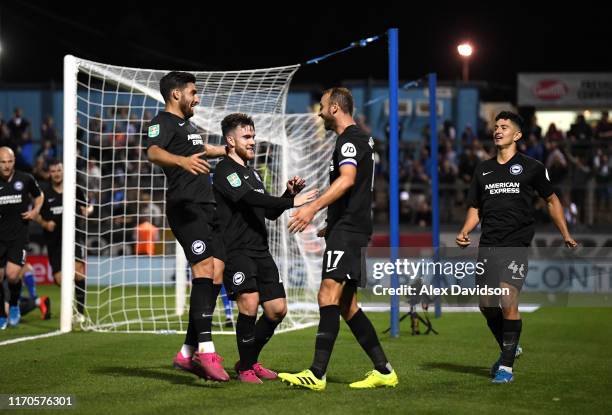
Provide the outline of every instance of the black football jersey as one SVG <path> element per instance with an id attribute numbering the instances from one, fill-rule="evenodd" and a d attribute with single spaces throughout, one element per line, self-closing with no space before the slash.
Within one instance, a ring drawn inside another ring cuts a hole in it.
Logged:
<path id="1" fill-rule="evenodd" d="M 228 255 L 233 251 L 240 250 L 251 255 L 267 254 L 269 247 L 265 219 L 275 219 L 286 209 L 293 205 L 293 199 L 287 196 L 285 205 L 275 209 L 252 206 L 241 200 L 248 192 L 254 191 L 264 194 L 268 194 L 258 172 L 249 166 L 243 166 L 229 157 L 224 157 L 216 166 L 213 178 L 214 194 L 217 201 L 217 207 L 216 211 L 220 229 L 222 229 L 225 248 Z"/>
<path id="2" fill-rule="evenodd" d="M 365 133 L 357 125 L 350 125 L 337 139 L 330 167 L 330 184 L 340 176 L 339 167 L 345 164 L 352 164 L 358 169 L 354 185 L 340 198 L 329 206 L 327 212 L 327 234 L 335 229 L 368 234 L 372 234 L 372 196 L 374 172 L 374 139 Z"/>
<path id="3" fill-rule="evenodd" d="M 156 145 L 173 154 L 181 156 L 189 156 L 204 151 L 204 140 L 195 127 L 186 120 L 168 112 L 161 112 L 151 120 L 147 135 L 147 148 Z M 168 181 L 168 187 L 166 195 L 167 202 L 215 203 L 209 174 L 194 175 L 179 167 L 162 167 Z"/>
<path id="4" fill-rule="evenodd" d="M 45 238 L 47 242 L 53 241 L 57 242 L 61 241 L 62 231 L 63 203 L 63 194 L 56 191 L 50 183 L 43 183 L 42 186 L 43 193 L 45 194 L 45 199 L 40 212 L 42 218 L 46 221 L 53 220 L 56 224 L 55 228 L 53 232 L 44 231 Z M 82 216 L 81 207 L 86 206 L 86 199 L 82 190 L 78 186 L 76 189 L 76 210 L 77 220 L 75 223 L 78 229 L 80 227 L 78 217 Z"/>
<path id="5" fill-rule="evenodd" d="M 40 187 L 32 175 L 18 171 L 15 171 L 12 177 L 7 181 L 0 177 L 0 240 L 7 241 L 16 239 L 18 236 L 27 231 L 28 221 L 22 219 L 21 214 L 28 211 L 34 198 L 38 197 L 41 193 Z"/>
<path id="6" fill-rule="evenodd" d="M 538 161 L 521 153 L 517 153 L 505 164 L 498 163 L 496 157 L 482 162 L 476 167 L 468 194 L 468 204 L 473 207 L 478 208 L 481 221 L 481 229 L 480 246 L 520 247 L 529 245 L 535 233 L 533 208 L 536 192 L 540 197 L 547 198 L 554 192 L 544 165 Z"/>

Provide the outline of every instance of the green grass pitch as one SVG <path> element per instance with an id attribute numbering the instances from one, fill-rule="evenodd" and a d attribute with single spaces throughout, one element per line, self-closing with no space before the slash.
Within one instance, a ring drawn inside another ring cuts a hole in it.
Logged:
<path id="1" fill-rule="evenodd" d="M 323 393 L 291 388 L 276 381 L 258 385 L 245 385 L 233 380 L 227 384 L 207 383 L 171 367 L 171 362 L 183 339 L 181 335 L 127 334 L 79 332 L 0 347 L 0 394 L 27 395 L 74 395 L 76 407 L 67 413 L 92 414 L 263 414 L 384 414 L 397 413 L 508 414 L 557 413 L 612 414 L 612 308 L 548 308 L 523 315 L 524 325 L 521 343 L 525 351 L 515 365 L 516 380 L 512 385 L 493 385 L 489 383 L 488 368 L 497 357 L 496 346 L 482 317 L 476 313 L 447 313 L 433 323 L 440 335 L 410 336 L 408 321 L 402 323 L 401 338 L 395 339 L 380 335 L 385 350 L 401 381 L 396 389 L 356 391 L 348 388 L 349 383 L 359 379 L 371 368 L 369 360 L 343 323 L 328 370 L 328 387 Z M 271 368 L 281 371 L 297 371 L 308 367 L 311 361 L 316 327 L 275 336 L 262 353 L 261 361 Z M 53 298 L 54 318 L 49 321 L 40 321 L 37 311 L 25 317 L 20 326 L 0 332 L 0 341 L 54 330 L 58 327 L 59 291 L 55 288 L 41 288 L 40 292 L 48 292 Z M 225 358 L 225 365 L 231 376 L 237 355 L 234 336 L 215 336 L 216 347 Z M 388 313 L 370 313 L 379 334 L 388 324 Z M 12 410 L 5 413 L 37 413 L 30 410 Z"/>

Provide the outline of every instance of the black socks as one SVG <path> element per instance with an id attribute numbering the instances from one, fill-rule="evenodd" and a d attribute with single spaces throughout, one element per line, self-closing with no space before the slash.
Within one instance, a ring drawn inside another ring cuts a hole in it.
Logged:
<path id="1" fill-rule="evenodd" d="M 347 323 L 353 334 L 363 349 L 368 355 L 372 361 L 376 370 L 383 374 L 387 374 L 391 373 L 390 366 L 381 346 L 375 330 L 371 322 L 362 310 L 360 308 L 358 311 Z"/>
<path id="2" fill-rule="evenodd" d="M 338 305 L 329 305 L 320 308 L 320 320 L 316 337 L 314 359 L 310 369 L 317 378 L 321 379 L 325 375 L 333 347 L 339 331 L 340 321 L 340 309 Z"/>

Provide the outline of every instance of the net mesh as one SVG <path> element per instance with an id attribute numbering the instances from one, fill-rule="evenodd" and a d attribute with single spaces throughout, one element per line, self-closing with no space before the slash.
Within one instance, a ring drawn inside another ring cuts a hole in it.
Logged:
<path id="1" fill-rule="evenodd" d="M 180 279 L 188 279 L 188 271 L 165 217 L 166 179 L 161 169 L 147 160 L 145 139 L 148 122 L 165 107 L 158 89 L 160 78 L 168 71 L 119 67 L 77 59 L 77 163 L 65 163 L 66 167 L 76 166 L 77 187 L 83 191 L 93 211 L 87 218 L 77 211 L 75 241 L 85 252 L 87 287 L 84 328 L 102 331 L 146 332 L 186 331 L 188 315 L 187 305 L 177 308 L 177 304 L 188 304 L 189 288 L 181 289 Z M 289 83 L 299 66 L 288 67 L 226 72 L 194 72 L 200 103 L 190 120 L 208 144 L 221 144 L 220 121 L 229 113 L 243 112 L 253 116 L 257 135 L 256 155 L 253 166 L 259 173 L 268 191 L 275 196 L 281 194 L 289 177 L 300 175 L 307 180 L 307 188 L 327 186 L 328 164 L 334 144 L 314 114 L 284 114 Z M 316 299 L 324 241 L 315 236 L 325 217 L 323 212 L 304 233 L 293 235 L 287 232 L 288 212 L 276 221 L 268 223 L 270 250 L 276 261 L 287 292 L 289 312 L 280 330 L 294 329 L 312 324 L 318 317 Z M 233 332 L 233 326 L 225 321 L 232 311 L 219 300 L 215 314 L 215 332 Z"/>

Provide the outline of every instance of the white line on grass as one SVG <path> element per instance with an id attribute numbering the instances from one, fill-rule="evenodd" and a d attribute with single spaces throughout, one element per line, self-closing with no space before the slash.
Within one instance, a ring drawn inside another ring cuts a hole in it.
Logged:
<path id="1" fill-rule="evenodd" d="M 39 335 L 23 337 L 8 340 L 1 342 L 0 343 L 0 347 L 3 346 L 22 342 L 39 339 L 51 337 L 60 335 L 64 333 L 59 330 L 56 331 Z"/>

